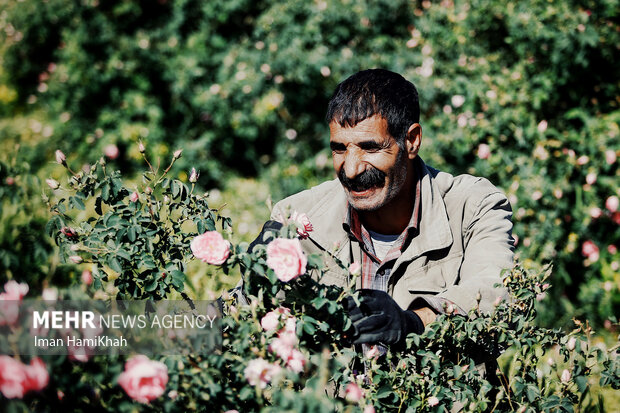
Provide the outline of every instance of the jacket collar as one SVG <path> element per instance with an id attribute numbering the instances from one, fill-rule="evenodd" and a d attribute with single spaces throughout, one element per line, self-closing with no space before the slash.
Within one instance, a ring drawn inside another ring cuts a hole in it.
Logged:
<path id="1" fill-rule="evenodd" d="M 445 204 L 443 199 L 443 195 L 436 184 L 434 179 L 438 171 L 428 167 L 420 158 L 418 158 L 421 165 L 422 176 L 421 179 L 421 204 L 420 219 L 418 229 L 418 235 L 413 238 L 409 246 L 403 253 L 399 261 L 412 260 L 428 252 L 443 249 L 452 245 L 453 241 L 453 235 L 450 227 Z"/>

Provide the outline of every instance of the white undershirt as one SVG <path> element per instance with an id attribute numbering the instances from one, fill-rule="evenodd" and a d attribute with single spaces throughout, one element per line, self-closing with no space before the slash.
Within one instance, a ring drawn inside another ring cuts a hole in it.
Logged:
<path id="1" fill-rule="evenodd" d="M 368 231 L 372 241 L 376 256 L 379 260 L 383 261 L 385 257 L 399 237 L 401 235 L 390 235 L 380 234 L 372 231 Z"/>

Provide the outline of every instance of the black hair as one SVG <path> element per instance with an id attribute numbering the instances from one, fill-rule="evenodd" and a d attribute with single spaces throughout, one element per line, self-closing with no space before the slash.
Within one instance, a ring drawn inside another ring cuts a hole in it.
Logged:
<path id="1" fill-rule="evenodd" d="M 368 69 L 354 74 L 338 85 L 332 97 L 329 102 L 326 117 L 327 123 L 336 122 L 342 127 L 353 127 L 365 119 L 377 114 L 386 119 L 389 133 L 394 137 L 400 147 L 403 148 L 407 132 L 411 125 L 419 122 L 419 102 L 417 90 L 414 85 L 399 74 L 383 69 Z"/>

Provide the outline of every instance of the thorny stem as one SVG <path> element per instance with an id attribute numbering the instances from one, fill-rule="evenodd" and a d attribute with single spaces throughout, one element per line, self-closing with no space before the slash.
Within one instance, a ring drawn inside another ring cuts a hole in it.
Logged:
<path id="1" fill-rule="evenodd" d="M 145 154 L 146 153 L 142 153 L 142 156 L 148 166 L 150 170 L 153 174 L 154 175 L 156 175 L 156 171 L 150 163 L 147 158 Z"/>
<path id="2" fill-rule="evenodd" d="M 161 176 L 159 178 L 154 185 L 155 186 L 161 183 L 174 164 L 177 158 L 173 158 L 173 159 L 169 165 L 163 172 Z"/>

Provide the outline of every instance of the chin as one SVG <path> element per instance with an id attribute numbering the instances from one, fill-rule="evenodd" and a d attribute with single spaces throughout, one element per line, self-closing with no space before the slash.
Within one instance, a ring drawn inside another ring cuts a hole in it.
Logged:
<path id="1" fill-rule="evenodd" d="M 348 193 L 348 199 L 350 204 L 355 210 L 365 212 L 372 212 L 377 210 L 384 206 L 385 203 L 383 198 L 377 196 L 365 197 L 354 197 Z"/>

